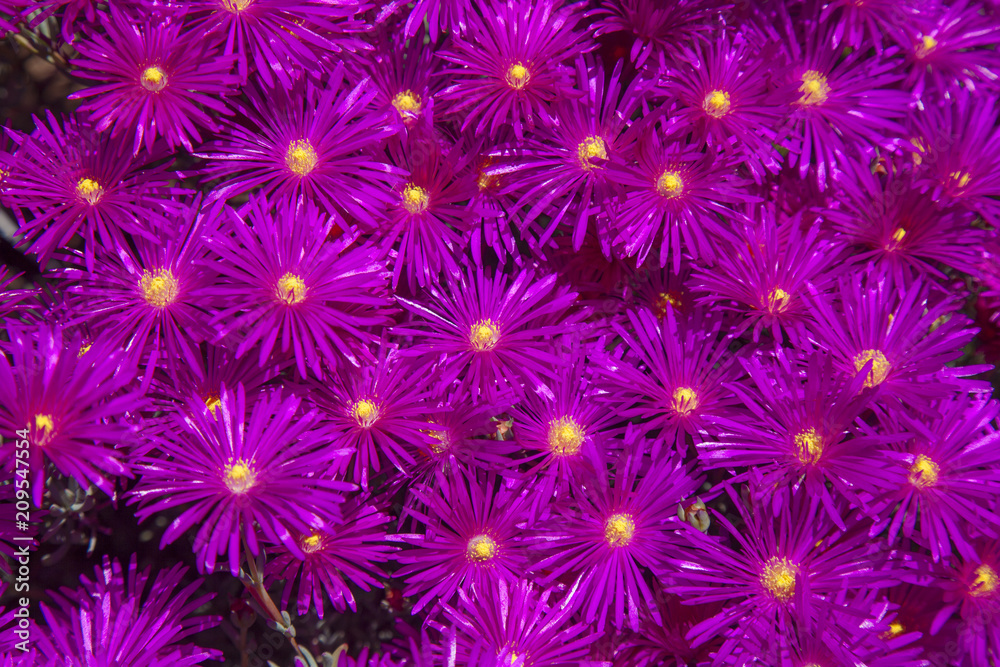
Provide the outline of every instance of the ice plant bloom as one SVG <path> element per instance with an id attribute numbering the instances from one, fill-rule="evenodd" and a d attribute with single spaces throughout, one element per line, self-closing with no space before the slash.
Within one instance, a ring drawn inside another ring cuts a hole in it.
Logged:
<path id="1" fill-rule="evenodd" d="M 7 467 L 14 469 L 16 443 L 27 441 L 27 466 L 18 466 L 11 474 L 29 480 L 34 507 L 42 507 L 49 469 L 45 462 L 51 462 L 59 472 L 86 487 L 92 484 L 106 493 L 113 494 L 116 476 L 129 475 L 130 467 L 116 447 L 129 438 L 129 429 L 122 418 L 144 406 L 142 391 L 130 384 L 135 374 L 135 367 L 124 364 L 121 352 L 102 343 L 85 350 L 79 336 L 73 336 L 59 327 L 42 326 L 36 329 L 8 322 L 6 328 L 9 343 L 4 344 L 5 354 L 0 354 L 0 391 L 5 398 L 0 404 L 0 451 Z"/>
<path id="2" fill-rule="evenodd" d="M 316 428 L 317 410 L 300 411 L 301 399 L 274 391 L 262 393 L 247 413 L 245 389 L 239 384 L 235 390 L 224 389 L 214 415 L 207 406 L 176 416 L 173 428 L 151 436 L 157 449 L 137 463 L 141 478 L 129 501 L 138 504 L 136 515 L 142 520 L 169 508 L 182 508 L 180 513 L 163 535 L 160 546 L 172 543 L 197 524 L 194 546 L 199 571 L 214 572 L 218 556 L 227 557 L 229 570 L 235 576 L 240 570 L 243 541 L 252 557 L 260 552 L 260 537 L 283 546 L 296 558 L 306 557 L 296 536 L 330 529 L 329 522 L 338 520 L 343 493 L 357 487 L 324 474 L 329 465 L 328 434 Z M 193 404 L 204 403 L 200 397 L 192 397 Z"/>
<path id="3" fill-rule="evenodd" d="M 600 8 L 590 13 L 598 19 L 594 22 L 595 37 L 622 32 L 632 39 L 627 55 L 638 69 L 647 64 L 651 70 L 658 61 L 662 62 L 666 57 L 677 54 L 677 45 L 709 40 L 712 13 L 722 8 L 720 4 L 703 0 L 694 0 L 666 5 L 654 0 L 603 0 Z"/>
<path id="4" fill-rule="evenodd" d="M 1000 545 L 994 540 L 982 540 L 975 543 L 976 557 L 949 569 L 939 585 L 945 590 L 944 602 L 934 619 L 930 629 L 931 634 L 939 632 L 957 610 L 962 621 L 959 626 L 958 644 L 962 653 L 968 656 L 972 665 L 988 665 L 991 658 L 1000 648 L 1000 624 L 997 617 L 997 610 L 1000 605 Z"/>
<path id="5" fill-rule="evenodd" d="M 214 130 L 216 126 L 211 114 L 230 113 L 221 98 L 234 92 L 238 78 L 230 73 L 234 60 L 217 52 L 218 43 L 211 36 L 196 32 L 192 35 L 180 20 L 136 22 L 122 10 L 112 7 L 109 14 L 101 14 L 101 23 L 106 33 L 91 33 L 90 39 L 77 41 L 75 46 L 82 56 L 73 62 L 80 77 L 100 83 L 72 94 L 71 99 L 88 99 L 79 110 L 89 113 L 99 132 L 111 127 L 113 135 L 124 134 L 134 137 L 133 152 L 137 154 L 141 145 L 151 152 L 156 138 L 164 137 L 171 148 L 182 146 L 189 151 L 202 140 L 198 127 Z"/>
<path id="6" fill-rule="evenodd" d="M 462 131 L 471 128 L 475 134 L 487 133 L 494 137 L 502 125 L 511 124 L 517 137 L 521 138 L 538 123 L 548 126 L 553 124 L 551 104 L 560 99 L 579 96 L 572 86 L 571 70 L 566 64 L 587 48 L 583 34 L 574 30 L 579 18 L 579 3 L 563 6 L 550 0 L 535 3 L 522 0 L 489 0 L 482 9 L 482 17 L 476 11 L 467 14 L 464 35 L 453 35 L 449 48 L 438 51 L 437 55 L 455 66 L 441 70 L 440 75 L 450 77 L 452 83 L 442 90 L 440 97 L 450 113 L 463 113 Z"/>
<path id="7" fill-rule="evenodd" d="M 398 301 L 418 317 L 411 324 L 398 327 L 395 333 L 415 336 L 415 343 L 404 354 L 430 359 L 445 355 L 439 371 L 437 387 L 446 388 L 457 380 L 456 392 L 461 396 L 470 393 L 473 401 L 495 404 L 500 397 L 510 391 L 523 395 L 525 385 L 538 386 L 562 365 L 551 349 L 550 337 L 576 330 L 585 313 L 572 309 L 577 294 L 556 285 L 555 274 L 536 279 L 532 271 L 521 271 L 511 279 L 499 270 L 491 277 L 485 269 L 471 266 L 448 282 L 428 290 L 432 306 L 397 297 Z"/>

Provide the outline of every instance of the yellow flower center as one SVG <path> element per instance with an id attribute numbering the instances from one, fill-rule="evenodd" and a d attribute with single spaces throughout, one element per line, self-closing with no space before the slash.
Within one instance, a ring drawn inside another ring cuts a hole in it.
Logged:
<path id="1" fill-rule="evenodd" d="M 305 554 L 311 554 L 321 550 L 323 547 L 323 539 L 321 535 L 314 531 L 308 536 L 303 537 L 300 541 L 300 547 Z"/>
<path id="2" fill-rule="evenodd" d="M 228 11 L 234 13 L 238 13 L 243 11 L 252 4 L 254 0 L 222 0 L 223 7 Z"/>
<path id="3" fill-rule="evenodd" d="M 221 405 L 221 399 L 218 393 L 214 392 L 207 395 L 204 399 L 205 405 L 214 418 L 215 417 L 217 408 Z"/>
<path id="4" fill-rule="evenodd" d="M 474 350 L 478 352 L 488 351 L 494 349 L 499 342 L 500 334 L 498 327 L 490 319 L 485 319 L 471 325 L 469 339 L 471 345 Z"/>
<path id="5" fill-rule="evenodd" d="M 939 465 L 926 455 L 920 454 L 915 459 L 909 470 L 908 480 L 913 485 L 922 489 L 932 487 L 938 482 L 940 470 Z"/>
<path id="6" fill-rule="evenodd" d="M 177 280 L 169 269 L 160 268 L 152 272 L 144 271 L 139 281 L 139 287 L 146 302 L 150 305 L 157 308 L 164 308 L 175 302 L 178 296 L 179 284 Z"/>
<path id="7" fill-rule="evenodd" d="M 869 388 L 876 386 L 885 381 L 891 369 L 891 366 L 884 353 L 879 350 L 873 349 L 863 351 L 854 358 L 855 371 L 860 372 L 865 365 L 870 361 L 872 361 L 871 369 L 864 383 L 864 387 Z"/>
<path id="8" fill-rule="evenodd" d="M 983 597 L 994 593 L 1000 581 L 996 572 L 990 565 L 982 564 L 975 569 L 974 573 L 975 577 L 969 588 L 970 595 L 974 597 Z"/>
<path id="9" fill-rule="evenodd" d="M 255 471 L 249 467 L 243 459 L 240 459 L 227 465 L 223 472 L 223 479 L 226 486 L 233 494 L 240 495 L 244 494 L 256 485 L 257 481 L 257 476 Z"/>
<path id="10" fill-rule="evenodd" d="M 797 456 L 800 462 L 805 465 L 815 464 L 821 457 L 823 450 L 823 440 L 821 435 L 813 428 L 809 428 L 794 436 L 794 442 Z"/>
<path id="11" fill-rule="evenodd" d="M 767 299 L 767 307 L 769 312 L 773 314 L 780 313 L 784 311 L 788 307 L 791 297 L 789 293 L 781 288 L 774 288 L 769 293 Z"/>
<path id="12" fill-rule="evenodd" d="M 294 305 L 300 303 L 306 298 L 307 288 L 302 278 L 295 274 L 291 273 L 285 273 L 278 281 L 276 287 L 276 297 L 278 301 L 288 305 Z"/>
<path id="13" fill-rule="evenodd" d="M 809 70 L 804 72 L 801 78 L 802 82 L 798 90 L 803 94 L 797 102 L 799 105 L 808 106 L 815 106 L 820 105 L 826 102 L 830 92 L 830 88 L 827 82 L 827 78 L 819 72 L 814 70 Z"/>
<path id="14" fill-rule="evenodd" d="M 886 250 L 891 251 L 897 250 L 900 246 L 907 233 L 903 227 L 897 227 L 894 231 L 889 242 L 886 245 Z"/>
<path id="15" fill-rule="evenodd" d="M 636 527 L 634 519 L 630 514 L 624 513 L 618 513 L 609 517 L 605 523 L 604 535 L 608 544 L 613 547 L 623 547 L 628 545 L 632 540 L 634 536 Z"/>
<path id="16" fill-rule="evenodd" d="M 406 90 L 396 94 L 392 101 L 392 104 L 403 119 L 408 120 L 420 114 L 422 102 L 420 96 L 410 90 Z"/>
<path id="17" fill-rule="evenodd" d="M 147 90 L 154 93 L 162 91 L 167 85 L 167 75 L 161 67 L 155 65 L 146 68 L 142 73 L 140 79 L 141 85 Z"/>
<path id="18" fill-rule="evenodd" d="M 585 138 L 578 146 L 577 153 L 580 164 L 584 169 L 589 171 L 595 167 L 600 168 L 599 166 L 589 162 L 591 158 L 607 159 L 607 154 L 606 145 L 602 137 L 596 135 Z"/>
<path id="19" fill-rule="evenodd" d="M 659 317 L 663 318 L 666 314 L 668 306 L 677 309 L 681 309 L 682 303 L 679 296 L 668 292 L 663 292 L 658 294 L 653 303 L 655 313 Z"/>
<path id="20" fill-rule="evenodd" d="M 915 55 L 919 59 L 925 58 L 927 56 L 933 51 L 938 44 L 938 42 L 934 37 L 927 35 L 922 36 L 920 44 L 917 46 Z"/>
<path id="21" fill-rule="evenodd" d="M 406 186 L 402 195 L 402 200 L 404 208 L 411 214 L 415 215 L 420 213 L 427 209 L 429 202 L 429 196 L 425 188 L 410 183 Z"/>
<path id="22" fill-rule="evenodd" d="M 97 181 L 89 178 L 81 178 L 78 182 L 76 188 L 77 195 L 88 204 L 95 205 L 100 201 L 104 194 L 104 190 Z"/>
<path id="23" fill-rule="evenodd" d="M 43 414 L 37 414 L 35 417 L 35 429 L 41 431 L 44 433 L 48 433 L 54 430 L 54 423 L 51 415 Z"/>
<path id="24" fill-rule="evenodd" d="M 703 101 L 703 107 L 704 111 L 715 118 L 719 118 L 729 113 L 731 105 L 731 99 L 729 93 L 721 90 L 715 90 L 708 94 Z"/>
<path id="25" fill-rule="evenodd" d="M 531 76 L 529 70 L 520 61 L 508 67 L 505 78 L 508 85 L 515 90 L 521 90 L 529 83 Z"/>
<path id="26" fill-rule="evenodd" d="M 548 432 L 548 442 L 550 450 L 554 456 L 571 456 L 579 453 L 586 431 L 571 417 L 567 416 L 550 422 Z"/>
<path id="27" fill-rule="evenodd" d="M 368 399 L 363 399 L 355 402 L 351 409 L 351 413 L 360 426 L 365 428 L 370 427 L 379 419 L 379 410 L 377 405 L 372 401 Z"/>
<path id="28" fill-rule="evenodd" d="M 679 172 L 666 170 L 661 174 L 656 183 L 657 191 L 663 196 L 669 198 L 674 198 L 682 194 L 684 186 L 683 181 Z"/>
<path id="29" fill-rule="evenodd" d="M 968 172 L 956 171 L 949 174 L 949 178 L 951 179 L 953 185 L 957 186 L 957 188 L 962 189 L 968 185 L 971 179 L 971 175 Z"/>
<path id="30" fill-rule="evenodd" d="M 777 601 L 784 603 L 791 599 L 794 594 L 796 583 L 797 567 L 784 558 L 771 557 L 764 566 L 760 575 L 760 581 L 765 590 Z"/>
<path id="31" fill-rule="evenodd" d="M 318 156 L 311 142 L 307 139 L 290 141 L 285 157 L 286 166 L 291 171 L 300 176 L 306 176 L 314 170 L 318 162 Z"/>
<path id="32" fill-rule="evenodd" d="M 85 342 L 81 346 L 78 352 L 78 358 L 82 357 L 87 352 L 91 349 L 92 343 Z"/>
<path id="33" fill-rule="evenodd" d="M 469 561 L 478 563 L 482 563 L 491 560 L 496 556 L 498 549 L 497 543 L 489 535 L 481 534 L 473 537 L 468 541 L 466 554 Z"/>
<path id="34" fill-rule="evenodd" d="M 888 630 L 881 635 L 881 639 L 891 639 L 900 636 L 905 632 L 905 628 L 903 624 L 897 621 L 895 621 L 890 623 Z"/>
<path id="35" fill-rule="evenodd" d="M 672 394 L 672 408 L 674 412 L 681 416 L 687 416 L 699 406 L 698 396 L 694 389 L 687 387 L 677 387 Z"/>

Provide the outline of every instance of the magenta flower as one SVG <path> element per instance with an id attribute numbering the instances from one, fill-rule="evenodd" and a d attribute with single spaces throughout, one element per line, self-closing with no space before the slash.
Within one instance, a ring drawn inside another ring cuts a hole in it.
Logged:
<path id="1" fill-rule="evenodd" d="M 594 22 L 595 37 L 622 32 L 632 39 L 628 56 L 637 68 L 641 68 L 649 62 L 649 70 L 677 53 L 677 45 L 708 40 L 712 15 L 727 5 L 716 0 L 687 0 L 663 5 L 656 0 L 602 0 L 600 9 L 594 11 L 590 14 L 601 17 Z M 650 61 L 655 57 L 657 62 Z"/>

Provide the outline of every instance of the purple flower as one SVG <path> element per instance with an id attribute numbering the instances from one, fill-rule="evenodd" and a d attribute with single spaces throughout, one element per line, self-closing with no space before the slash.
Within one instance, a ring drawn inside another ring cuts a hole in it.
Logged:
<path id="1" fill-rule="evenodd" d="M 842 43 L 854 49 L 874 47 L 878 55 L 882 55 L 885 49 L 893 43 L 902 44 L 906 41 L 905 31 L 923 9 L 936 6 L 936 2 L 921 3 L 914 0 L 866 0 L 862 2 L 855 0 L 834 0 L 822 6 L 819 22 L 835 25 L 830 38 L 836 43 Z"/>
<path id="2" fill-rule="evenodd" d="M 177 15 L 138 22 L 113 5 L 109 14 L 101 14 L 101 23 L 107 34 L 92 34 L 90 41 L 80 40 L 74 45 L 82 57 L 74 61 L 77 76 L 101 82 L 95 86 L 71 94 L 69 99 L 94 98 L 80 106 L 80 111 L 89 113 L 99 132 L 112 127 L 112 134 L 134 134 L 133 152 L 137 154 L 141 145 L 151 152 L 157 137 L 164 137 L 171 148 L 181 145 L 189 151 L 202 140 L 197 126 L 215 130 L 215 123 L 208 112 L 229 113 L 221 97 L 233 93 L 238 78 L 230 73 L 234 59 L 216 53 L 217 43 L 204 34 L 187 32 Z"/>
<path id="3" fill-rule="evenodd" d="M 354 85 L 346 79 L 346 68 L 341 64 L 332 71 L 321 87 L 303 78 L 287 88 L 268 89 L 248 84 L 244 89 L 247 101 L 234 104 L 241 121 L 226 122 L 223 134 L 198 155 L 210 161 L 204 172 L 208 177 L 225 179 L 210 195 L 211 200 L 228 199 L 257 190 L 276 206 L 305 196 L 345 219 L 337 224 L 345 229 L 357 222 L 368 228 L 376 226 L 386 205 L 393 200 L 388 188 L 398 180 L 398 170 L 374 158 L 367 150 L 394 132 L 385 125 L 386 114 L 370 110 L 377 91 L 366 78 Z"/>
<path id="4" fill-rule="evenodd" d="M 414 597 L 413 612 L 418 612 L 435 600 L 450 603 L 457 590 L 489 591 L 494 582 L 500 580 L 513 584 L 526 573 L 528 562 L 522 530 L 525 505 L 528 500 L 526 490 L 519 486 L 507 488 L 503 479 L 492 473 L 478 474 L 461 466 L 455 466 L 448 471 L 435 474 L 433 487 L 414 487 L 411 492 L 424 507 L 408 511 L 425 526 L 425 534 L 400 537 L 415 548 L 399 552 L 395 559 L 403 566 L 393 574 L 406 582 L 404 596 Z"/>
<path id="5" fill-rule="evenodd" d="M 549 127 L 554 123 L 550 105 L 559 99 L 579 97 L 580 93 L 574 90 L 571 78 L 572 70 L 565 64 L 593 46 L 585 43 L 584 34 L 573 30 L 579 19 L 580 2 L 561 7 L 553 0 L 542 0 L 536 3 L 519 0 L 488 0 L 482 8 L 482 16 L 475 12 L 469 12 L 462 36 L 453 35 L 449 48 L 437 51 L 437 55 L 456 66 L 439 72 L 450 77 L 452 82 L 440 95 L 449 113 L 463 115 L 461 130 L 471 128 L 475 134 L 487 133 L 494 138 L 503 124 L 511 124 L 519 140 L 538 123 Z"/>
<path id="6" fill-rule="evenodd" d="M 414 336 L 414 345 L 405 354 L 430 358 L 445 355 L 439 371 L 438 388 L 445 388 L 458 379 L 457 393 L 460 397 L 469 392 L 474 402 L 484 401 L 494 405 L 510 390 L 523 395 L 525 383 L 536 387 L 565 364 L 555 355 L 548 338 L 575 330 L 585 313 L 571 310 L 577 294 L 556 285 L 556 275 L 550 275 L 536 280 L 533 271 L 520 271 L 510 280 L 501 270 L 490 276 L 485 269 L 470 266 L 451 282 L 428 289 L 432 307 L 398 297 L 398 301 L 418 317 L 411 324 L 398 327 L 395 334 Z"/>
<path id="7" fill-rule="evenodd" d="M 930 633 L 935 635 L 957 610 L 962 621 L 958 627 L 958 654 L 969 661 L 963 663 L 977 667 L 987 667 L 1000 648 L 1000 547 L 1000 543 L 993 541 L 980 541 L 975 546 L 976 556 L 948 570 L 938 583 L 944 590 L 944 601 L 932 623 Z M 950 644 L 951 652 L 954 653 L 954 644 Z"/>
<path id="8" fill-rule="evenodd" d="M 358 365 L 357 357 L 370 358 L 366 345 L 379 339 L 368 329 L 390 323 L 386 290 L 387 273 L 382 262 L 370 246 L 353 246 L 357 236 L 352 233 L 332 242 L 327 240 L 334 223 L 307 201 L 286 202 L 273 209 L 263 196 L 251 198 L 244 219 L 227 207 L 223 227 L 207 243 L 221 260 L 211 264 L 224 276 L 214 293 L 229 304 L 216 313 L 213 323 L 221 326 L 216 338 L 221 339 L 238 331 L 241 339 L 235 355 L 241 357 L 256 347 L 261 367 L 280 343 L 280 353 L 294 356 L 299 373 L 304 377 L 308 369 L 321 378 L 323 361 L 333 368 L 345 362 Z"/>
<path id="9" fill-rule="evenodd" d="M 651 462 L 645 459 L 646 450 L 641 439 L 626 450 L 612 466 L 613 476 L 606 472 L 608 467 L 595 460 L 596 475 L 574 487 L 573 500 L 553 506 L 554 516 L 540 524 L 540 560 L 533 567 L 544 585 L 566 575 L 579 576 L 583 620 L 588 623 L 596 621 L 598 631 L 602 631 L 609 617 L 615 628 L 639 629 L 639 608 L 645 606 L 656 621 L 661 620 L 651 592 L 642 573 L 643 568 L 663 569 L 666 555 L 675 548 L 676 506 L 698 487 L 699 482 L 677 456 L 656 458 Z"/>
<path id="10" fill-rule="evenodd" d="M 211 599 L 211 595 L 191 597 L 202 583 L 199 579 L 181 589 L 182 579 L 186 569 L 179 564 L 166 571 L 162 571 L 149 583 L 149 570 L 138 571 L 136 556 L 132 555 L 126 576 L 118 561 L 111 561 L 105 554 L 102 566 L 95 567 L 95 581 L 81 576 L 81 589 L 62 588 L 60 593 L 48 592 L 57 605 L 53 608 L 43 602 L 40 609 L 44 618 L 36 645 L 46 664 L 83 665 L 114 665 L 118 667 L 193 667 L 207 660 L 221 660 L 222 654 L 216 649 L 206 649 L 191 643 L 179 643 L 195 634 L 218 625 L 221 619 L 215 616 L 190 616 Z"/>
<path id="11" fill-rule="evenodd" d="M 143 401 L 141 391 L 125 389 L 134 377 L 135 368 L 122 363 L 121 353 L 100 343 L 85 349 L 79 337 L 69 337 L 59 327 L 32 329 L 10 323 L 6 326 L 9 343 L 3 345 L 10 358 L 0 353 L 0 391 L 5 398 L 0 404 L 0 451 L 6 467 L 13 468 L 15 460 L 27 456 L 28 466 L 16 468 L 18 478 L 22 480 L 29 471 L 33 505 L 40 508 L 49 473 L 45 460 L 51 461 L 59 472 L 74 479 L 84 488 L 92 484 L 111 496 L 114 491 L 114 477 L 129 474 L 129 467 L 116 447 L 125 439 L 129 431 L 120 418 L 141 408 Z M 18 446 L 22 442 L 28 443 L 26 450 Z"/>
<path id="12" fill-rule="evenodd" d="M 161 511 L 177 507 L 184 508 L 164 533 L 160 545 L 170 544 L 194 526 L 199 526 L 193 542 L 199 571 L 214 572 L 218 556 L 228 554 L 229 571 L 235 576 L 240 571 L 242 540 L 251 556 L 260 553 L 258 532 L 270 542 L 282 544 L 295 558 L 305 558 L 296 535 L 330 530 L 329 521 L 338 519 L 342 492 L 355 489 L 354 485 L 328 478 L 323 472 L 329 466 L 328 433 L 314 428 L 318 411 L 301 412 L 300 399 L 273 391 L 260 394 L 251 411 L 247 412 L 244 387 L 238 385 L 235 392 L 224 389 L 214 415 L 198 396 L 191 399 L 199 407 L 175 416 L 175 428 L 152 436 L 157 454 L 140 458 L 137 468 L 142 476 L 129 501 L 139 505 L 135 512 L 141 521 Z"/>
<path id="13" fill-rule="evenodd" d="M 424 43 L 424 33 L 422 28 L 415 36 L 401 45 L 399 32 L 377 33 L 376 49 L 364 63 L 376 91 L 374 105 L 387 116 L 395 119 L 406 132 L 432 133 L 434 122 L 434 98 L 444 83 L 440 78 L 433 76 L 440 63 L 435 57 L 433 45 Z M 411 12 L 410 21 L 417 11 Z"/>
<path id="14" fill-rule="evenodd" d="M 600 8 L 590 13 L 601 18 L 594 22 L 595 37 L 621 32 L 625 33 L 633 39 L 628 57 L 639 69 L 651 58 L 656 55 L 660 65 L 669 57 L 676 54 L 678 45 L 700 40 L 707 41 L 713 15 L 728 4 L 714 0 L 686 0 L 665 5 L 656 0 L 603 0 Z M 655 69 L 655 64 L 650 62 L 649 69 Z"/>

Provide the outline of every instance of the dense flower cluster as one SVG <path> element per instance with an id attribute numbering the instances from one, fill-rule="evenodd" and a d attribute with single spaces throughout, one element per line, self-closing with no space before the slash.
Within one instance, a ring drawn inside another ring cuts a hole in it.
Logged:
<path id="1" fill-rule="evenodd" d="M 9 569 L 16 470 L 29 463 L 31 507 L 46 511 L 59 491 L 94 494 L 136 520 L 166 554 L 184 553 L 187 563 L 159 562 L 154 573 L 103 552 L 75 571 L 82 585 L 39 593 L 30 652 L 0 638 L 0 665 L 189 666 L 224 658 L 245 666 L 256 613 L 281 631 L 296 665 L 535 667 L 581 665 L 988 667 L 1000 664 L 1000 413 L 989 380 L 996 349 L 984 344 L 1000 315 L 1000 12 L 990 0 L 749 0 L 211 0 L 21 1 L 0 3 L 0 31 L 41 30 L 77 79 L 75 112 L 39 116 L 30 132 L 4 128 L 0 148 L 0 201 L 17 219 L 16 247 L 40 263 L 44 284 L 0 274 L 1 557 Z M 363 595 L 383 588 L 396 630 L 318 658 Z M 205 614 L 214 589 L 203 577 L 230 582 L 231 618 Z M 49 517 L 36 548 L 53 549 L 65 520 Z"/>

